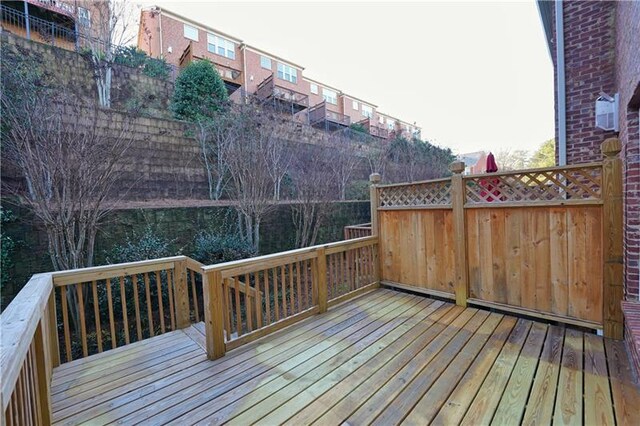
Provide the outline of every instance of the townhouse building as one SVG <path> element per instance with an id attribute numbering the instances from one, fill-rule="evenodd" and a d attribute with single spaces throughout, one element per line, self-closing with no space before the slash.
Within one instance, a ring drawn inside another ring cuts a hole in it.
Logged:
<path id="1" fill-rule="evenodd" d="M 215 65 L 225 83 L 231 99 L 240 100 L 244 94 L 255 95 L 260 101 L 269 102 L 303 122 L 327 131 L 337 131 L 357 123 L 373 136 L 383 139 L 391 139 L 397 136 L 408 138 L 419 137 L 421 130 L 417 125 L 381 112 L 376 104 L 356 97 L 340 89 L 306 76 L 304 67 L 296 63 L 251 45 L 238 38 L 154 5 L 141 11 L 138 39 L 138 47 L 152 57 L 163 58 L 172 65 L 182 67 L 194 60 L 208 59 Z"/>

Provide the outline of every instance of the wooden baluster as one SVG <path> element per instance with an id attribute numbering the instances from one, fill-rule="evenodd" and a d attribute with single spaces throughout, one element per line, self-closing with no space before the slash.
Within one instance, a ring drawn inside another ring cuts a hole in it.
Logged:
<path id="1" fill-rule="evenodd" d="M 265 325 L 271 324 L 271 317 L 270 300 L 269 277 L 269 270 L 265 268 L 263 275 L 263 281 L 265 298 L 265 302 L 266 316 Z"/>
<path id="2" fill-rule="evenodd" d="M 172 332 L 176 330 L 175 311 L 173 285 L 173 275 L 171 270 L 166 270 L 167 282 L 168 293 L 169 305 L 170 318 L 171 328 Z"/>
<path id="3" fill-rule="evenodd" d="M 293 265 L 291 262 L 288 266 L 289 283 L 290 305 L 290 315 L 293 315 L 295 312 L 294 281 L 293 278 L 294 278 L 293 273 Z"/>
<path id="4" fill-rule="evenodd" d="M 75 284 L 78 301 L 79 318 L 80 326 L 82 349 L 83 353 L 83 357 L 88 357 L 88 350 L 86 329 L 85 314 L 83 292 L 82 283 Z"/>
<path id="5" fill-rule="evenodd" d="M 195 274 L 193 270 L 190 270 L 191 287 L 193 296 L 193 302 L 196 320 L 196 322 L 200 322 L 198 297 L 197 294 L 195 280 Z"/>
<path id="6" fill-rule="evenodd" d="M 68 362 L 72 360 L 71 345 L 69 326 L 67 305 L 67 301 L 66 286 L 61 286 L 61 302 L 63 323 L 64 337 L 65 342 L 66 358 Z"/>
<path id="7" fill-rule="evenodd" d="M 158 296 L 159 312 L 159 316 L 161 328 L 161 332 L 165 334 L 165 320 L 164 315 L 163 300 L 162 285 L 160 271 L 155 272 L 156 279 L 156 283 Z"/>
<path id="8" fill-rule="evenodd" d="M 335 283 L 334 276 L 334 268 L 333 261 L 334 256 L 332 255 L 328 255 L 327 257 L 328 269 L 328 279 L 327 283 L 328 287 L 328 298 L 331 299 L 335 297 L 336 291 L 334 288 Z"/>
<path id="9" fill-rule="evenodd" d="M 98 352 L 99 353 L 103 352 L 102 333 L 101 326 L 100 311 L 98 295 L 97 290 L 97 284 L 95 280 L 92 283 L 92 288 L 94 311 L 94 317 L 95 321 L 96 333 Z"/>
<path id="10" fill-rule="evenodd" d="M 19 412 L 21 420 L 20 424 L 27 424 L 26 402 L 27 398 L 26 397 L 26 392 L 24 380 L 24 371 L 22 368 L 19 374 L 18 384 L 19 386 L 16 387 L 20 390 L 18 396 L 20 412 Z"/>
<path id="11" fill-rule="evenodd" d="M 148 320 L 149 333 L 150 337 L 153 337 L 155 333 L 154 330 L 153 315 L 153 311 L 151 302 L 150 287 L 150 281 L 148 273 L 144 273 L 144 280 L 146 297 L 146 301 Z"/>
<path id="12" fill-rule="evenodd" d="M 249 278 L 249 274 L 248 273 L 244 275 L 244 283 L 245 293 L 244 291 L 245 314 L 248 332 L 253 331 L 252 309 L 252 305 L 250 299 L 250 294 L 251 290 Z"/>
<path id="13" fill-rule="evenodd" d="M 297 302 L 297 312 L 301 312 L 303 309 L 303 303 L 301 289 L 301 274 L 300 270 L 301 266 L 301 262 L 297 262 L 296 265 L 296 274 L 297 290 L 297 294 L 296 298 Z"/>
<path id="14" fill-rule="evenodd" d="M 303 277 L 304 283 L 303 288 L 304 304 L 304 308 L 305 310 L 309 308 L 309 286 L 308 271 L 309 263 L 308 265 L 309 260 L 304 260 L 303 263 L 303 273 L 304 279 Z"/>
<path id="15" fill-rule="evenodd" d="M 57 311 L 55 286 L 49 297 L 48 306 L 48 337 L 51 354 L 51 366 L 55 367 L 59 366 L 61 357 L 59 344 Z"/>
<path id="16" fill-rule="evenodd" d="M 282 317 L 285 318 L 288 316 L 287 309 L 286 286 L 285 265 L 280 266 L 281 272 L 281 277 L 282 305 Z"/>
<path id="17" fill-rule="evenodd" d="M 240 304 L 241 306 L 240 300 L 240 296 L 239 283 L 236 277 L 231 278 L 234 285 L 235 301 L 236 328 L 237 337 L 239 337 L 243 334 L 242 330 L 243 330 L 242 322 Z"/>
<path id="18" fill-rule="evenodd" d="M 279 305 L 278 298 L 279 300 L 278 289 L 278 283 L 277 270 L 276 268 L 272 268 L 273 283 L 274 297 L 275 320 L 278 321 L 280 320 Z"/>
<path id="19" fill-rule="evenodd" d="M 33 408 L 34 398 L 32 385 L 32 381 L 33 373 L 31 365 L 31 355 L 32 350 L 30 345 L 25 356 L 22 367 L 22 374 L 24 374 L 24 391 L 25 401 L 24 399 L 25 406 L 26 420 L 25 424 L 35 424 L 33 414 Z"/>
<path id="20" fill-rule="evenodd" d="M 108 308 L 109 316 L 110 328 L 112 348 L 115 349 L 117 346 L 117 338 L 115 328 L 114 315 L 111 284 L 111 279 L 106 279 L 105 281 L 107 289 Z"/>
<path id="21" fill-rule="evenodd" d="M 139 275 L 131 276 L 131 279 L 134 291 L 134 304 L 136 320 L 137 340 L 140 341 L 143 339 L 142 334 L 141 320 L 140 309 L 139 296 L 139 292 L 138 288 L 142 281 Z"/>
<path id="22" fill-rule="evenodd" d="M 262 328 L 262 299 L 260 295 L 259 286 L 260 280 L 259 271 L 254 273 L 254 284 L 255 294 L 254 298 L 255 300 L 256 322 L 256 329 Z"/>
<path id="23" fill-rule="evenodd" d="M 226 338 L 229 341 L 232 329 L 231 325 L 232 319 L 230 297 L 229 295 L 230 291 L 227 279 L 223 279 L 221 284 L 223 289 L 223 305 L 224 323 Z"/>
<path id="24" fill-rule="evenodd" d="M 121 299 L 122 316 L 123 322 L 123 327 L 125 334 L 125 344 L 130 344 L 129 328 L 128 323 L 127 305 L 126 302 L 126 294 L 124 282 L 124 278 L 122 275 L 119 279 Z"/>

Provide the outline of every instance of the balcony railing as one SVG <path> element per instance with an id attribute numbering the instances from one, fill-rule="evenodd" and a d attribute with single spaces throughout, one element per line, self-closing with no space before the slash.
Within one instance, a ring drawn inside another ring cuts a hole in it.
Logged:
<path id="1" fill-rule="evenodd" d="M 329 122 L 344 126 L 350 126 L 350 117 L 346 115 L 342 114 L 329 110 L 326 106 L 326 102 L 324 101 L 312 107 L 309 111 L 309 123 L 313 125 L 328 121 Z"/>
<path id="2" fill-rule="evenodd" d="M 273 75 L 271 75 L 258 85 L 256 92 L 256 96 L 259 100 L 264 101 L 271 99 L 276 99 L 297 105 L 303 107 L 308 107 L 308 96 L 304 94 L 277 84 L 277 83 Z"/>
<path id="3" fill-rule="evenodd" d="M 28 21 L 29 25 L 27 30 L 27 18 L 25 13 L 13 8 L 7 6 L 3 4 L 0 8 L 2 20 L 2 26 L 4 30 L 11 32 L 30 34 L 29 38 L 33 38 L 33 35 L 37 34 L 40 41 L 53 45 L 62 44 L 76 43 L 78 39 L 78 35 L 74 30 L 64 26 L 29 15 Z"/>

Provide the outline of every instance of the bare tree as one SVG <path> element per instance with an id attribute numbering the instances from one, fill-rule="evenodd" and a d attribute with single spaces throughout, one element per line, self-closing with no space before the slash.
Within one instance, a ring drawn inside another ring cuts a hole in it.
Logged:
<path id="1" fill-rule="evenodd" d="M 91 10 L 95 13 L 91 18 L 89 26 L 84 26 L 80 22 L 83 47 L 88 48 L 98 93 L 99 106 L 110 108 L 111 104 L 111 91 L 114 59 L 117 47 L 127 45 L 133 38 L 132 28 L 134 13 L 133 4 L 125 0 L 98 0 L 93 2 Z"/>
<path id="2" fill-rule="evenodd" d="M 352 179 L 354 172 L 360 161 L 360 157 L 358 157 L 358 150 L 356 145 L 349 140 L 344 138 L 330 138 L 331 142 L 336 145 L 331 151 L 333 155 L 329 164 L 330 169 L 333 173 L 334 179 L 337 185 L 338 196 L 340 200 L 346 200 L 346 191 Z"/>
<path id="3" fill-rule="evenodd" d="M 286 141 L 280 137 L 271 134 L 266 137 L 266 151 L 264 154 L 268 169 L 273 185 L 273 199 L 277 201 L 281 199 L 281 187 L 282 181 L 289 169 L 292 158 L 291 151 L 288 147 Z M 260 126 L 263 128 L 266 126 Z"/>
<path id="4" fill-rule="evenodd" d="M 301 152 L 294 158 L 291 172 L 295 193 L 295 202 L 292 206 L 292 217 L 295 228 L 295 241 L 296 247 L 306 247 L 316 244 L 319 230 L 324 223 L 329 211 L 333 176 L 328 166 L 332 159 L 327 150 L 316 146 L 308 146 L 309 151 Z"/>
<path id="5" fill-rule="evenodd" d="M 387 140 L 383 140 L 373 146 L 367 151 L 366 155 L 369 165 L 370 173 L 378 173 L 382 176 L 384 176 L 390 154 L 390 144 Z"/>
<path id="6" fill-rule="evenodd" d="M 272 132 L 263 132 L 260 125 L 260 117 L 253 104 L 237 105 L 235 117 L 235 127 L 236 137 L 231 138 L 228 154 L 229 173 L 233 184 L 233 194 L 236 201 L 236 207 L 240 215 L 240 230 L 244 238 L 251 243 L 255 250 L 259 249 L 260 235 L 260 225 L 267 214 L 275 208 L 272 198 L 273 194 L 273 186 L 267 161 L 265 159 L 265 152 L 272 136 Z"/>
<path id="7" fill-rule="evenodd" d="M 198 130 L 196 137 L 201 148 L 203 161 L 207 174 L 209 189 L 209 198 L 213 200 L 220 199 L 230 179 L 228 158 L 230 149 L 238 138 L 238 126 L 236 122 L 236 115 L 230 110 L 226 109 L 219 112 L 214 120 L 199 121 L 196 125 Z"/>
<path id="8" fill-rule="evenodd" d="M 94 108 L 81 105 L 77 102 L 41 97 L 42 93 L 34 92 L 14 97 L 4 89 L 2 93 L 3 125 L 3 153 L 6 159 L 17 167 L 24 180 L 24 188 L 11 188 L 21 204 L 28 208 L 43 224 L 47 234 L 50 258 L 55 271 L 93 266 L 95 238 L 99 222 L 110 211 L 109 198 L 114 196 L 114 185 L 120 176 L 120 162 L 132 143 L 127 122 L 119 124 L 117 129 L 111 128 L 109 133 L 99 126 L 99 121 L 109 117 Z"/>

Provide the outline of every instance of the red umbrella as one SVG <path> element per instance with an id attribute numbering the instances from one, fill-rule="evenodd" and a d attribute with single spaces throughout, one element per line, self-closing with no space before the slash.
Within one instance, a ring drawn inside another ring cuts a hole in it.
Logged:
<path id="1" fill-rule="evenodd" d="M 482 180 L 481 185 L 487 190 L 481 192 L 482 196 L 484 197 L 487 202 L 497 201 L 501 199 L 500 192 L 498 188 L 499 184 L 499 179 L 488 179 L 486 180 Z M 498 171 L 498 168 L 495 159 L 494 155 L 490 152 L 487 157 L 486 164 L 486 173 L 494 173 Z"/>
<path id="2" fill-rule="evenodd" d="M 494 173 L 498 171 L 498 168 L 493 154 L 490 152 L 487 157 L 486 164 L 486 173 Z"/>

